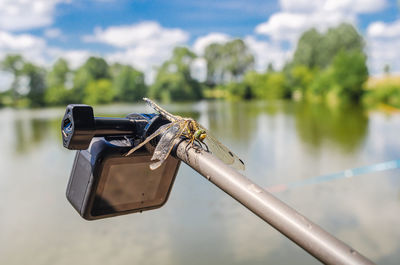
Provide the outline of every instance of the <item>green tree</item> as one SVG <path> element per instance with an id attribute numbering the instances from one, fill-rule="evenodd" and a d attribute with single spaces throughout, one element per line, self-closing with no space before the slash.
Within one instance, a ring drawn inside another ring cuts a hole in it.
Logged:
<path id="1" fill-rule="evenodd" d="M 275 72 L 275 70 L 272 63 L 269 63 L 267 67 L 267 72 L 270 73 Z"/>
<path id="2" fill-rule="evenodd" d="M 72 73 L 69 68 L 67 61 L 61 58 L 56 61 L 51 70 L 47 75 L 47 85 L 48 87 L 45 94 L 45 100 L 46 104 L 51 105 L 57 105 L 73 103 L 74 101 L 74 92 L 72 88 Z"/>
<path id="3" fill-rule="evenodd" d="M 180 101 L 187 100 L 196 100 L 202 98 L 202 90 L 199 82 L 192 77 L 190 69 L 193 61 L 196 57 L 195 54 L 185 47 L 176 47 L 173 52 L 172 58 L 164 63 L 159 69 L 154 83 L 150 88 L 150 95 L 152 98 L 159 99 L 163 101 L 167 101 L 176 100 Z"/>
<path id="4" fill-rule="evenodd" d="M 115 96 L 115 91 L 113 88 L 112 82 L 108 79 L 102 79 L 94 80 L 89 82 L 89 84 L 85 87 L 84 91 L 84 95 L 83 102 L 90 105 L 105 104 L 112 102 Z"/>
<path id="5" fill-rule="evenodd" d="M 103 58 L 95 57 L 89 57 L 85 64 L 78 68 L 74 75 L 74 79 L 73 84 L 74 82 L 73 93 L 75 102 L 82 102 L 84 95 L 84 89 L 93 81 L 103 79 L 110 79 L 109 67 L 107 63 Z"/>
<path id="6" fill-rule="evenodd" d="M 366 80 L 368 73 L 365 62 L 364 46 L 364 42 L 362 37 L 352 25 L 344 23 L 336 27 L 328 29 L 326 33 L 319 33 L 316 29 L 311 29 L 305 32 L 300 38 L 292 61 L 285 66 L 283 71 L 286 76 L 287 82 L 293 93 L 293 97 L 297 98 L 301 97 L 314 100 L 321 100 L 327 97 L 329 101 L 346 99 L 358 100 L 362 92 L 362 85 Z"/>
<path id="7" fill-rule="evenodd" d="M 341 23 L 338 27 L 334 28 L 330 28 L 325 35 L 322 41 L 321 47 L 321 51 L 319 55 L 319 60 L 318 64 L 322 69 L 330 65 L 338 52 L 342 51 L 351 52 L 363 52 L 364 46 L 365 44 L 362 36 L 358 33 L 356 29 L 353 25 L 345 23 Z"/>
<path id="8" fill-rule="evenodd" d="M 46 73 L 44 69 L 35 65 L 31 63 L 25 63 L 25 64 L 22 71 L 24 75 L 28 78 L 29 82 L 29 92 L 27 93 L 27 97 L 30 101 L 30 105 L 33 106 L 43 106 L 44 104 L 44 97 L 46 89 L 45 77 Z"/>
<path id="9" fill-rule="evenodd" d="M 321 101 L 326 99 L 327 94 L 331 91 L 336 91 L 338 87 L 337 88 L 337 83 L 336 83 L 332 67 L 329 67 L 326 69 L 318 72 L 314 77 L 309 84 L 308 89 L 304 92 L 306 92 L 306 98 L 311 101 Z"/>
<path id="10" fill-rule="evenodd" d="M 387 75 L 389 75 L 391 70 L 391 68 L 389 64 L 385 64 L 384 69 L 383 67 L 383 72 Z"/>
<path id="11" fill-rule="evenodd" d="M 226 94 L 228 98 L 237 100 L 242 99 L 249 99 L 253 97 L 252 93 L 251 88 L 247 83 L 243 82 L 230 82 L 230 83 L 223 85 L 221 85 L 221 88 L 225 90 L 228 93 Z"/>
<path id="12" fill-rule="evenodd" d="M 254 58 L 242 39 L 236 39 L 224 44 L 220 44 L 214 43 L 206 47 L 204 57 L 207 62 L 207 83 L 212 86 L 219 84 L 226 83 L 224 82 L 240 81 L 246 71 L 251 70 L 254 65 Z"/>
<path id="13" fill-rule="evenodd" d="M 132 102 L 141 100 L 147 93 L 147 87 L 145 83 L 145 78 L 143 73 L 134 69 L 133 67 L 125 65 L 116 64 L 112 66 L 113 83 L 117 94 L 117 99 L 121 101 Z"/>
<path id="14" fill-rule="evenodd" d="M 295 66 L 300 65 L 305 66 L 309 68 L 313 68 L 319 66 L 320 62 L 320 54 L 324 51 L 321 51 L 321 45 L 323 37 L 316 29 L 310 29 L 302 34 L 297 44 L 292 63 Z"/>
<path id="15" fill-rule="evenodd" d="M 352 100 L 359 100 L 361 95 L 363 91 L 363 85 L 368 78 L 368 69 L 366 63 L 366 57 L 363 52 L 357 51 L 340 51 L 335 57 L 332 64 L 333 70 L 333 76 L 336 82 L 341 90 L 341 96 L 346 97 Z"/>
<path id="16" fill-rule="evenodd" d="M 287 79 L 287 83 L 290 88 L 290 90 L 294 99 L 303 99 L 305 96 L 307 90 L 314 79 L 318 74 L 319 71 L 314 68 L 314 69 L 308 67 L 303 65 L 296 65 L 296 66 L 289 68 L 289 74 L 286 73 L 285 75 Z"/>
<path id="17" fill-rule="evenodd" d="M 394 79 L 390 79 L 386 78 L 380 82 L 369 87 L 365 94 L 363 94 L 362 103 L 368 107 L 375 107 L 381 103 L 400 108 L 400 80 Z"/>
<path id="18" fill-rule="evenodd" d="M 65 59 L 59 58 L 54 64 L 51 71 L 48 73 L 47 78 L 47 83 L 49 87 L 61 86 L 65 86 L 66 83 L 68 78 L 68 73 L 69 75 L 70 71 L 67 61 Z"/>
<path id="19" fill-rule="evenodd" d="M 302 34 L 299 40 L 293 59 L 293 66 L 302 65 L 312 68 L 320 68 L 322 69 L 327 67 L 331 64 L 333 59 L 340 50 L 349 51 L 362 51 L 364 47 L 364 42 L 362 37 L 351 24 L 343 23 L 337 27 L 331 28 L 324 34 L 319 34 L 316 29 L 311 29 Z"/>
<path id="20" fill-rule="evenodd" d="M 8 54 L 1 63 L 0 65 L 2 70 L 9 72 L 14 75 L 14 79 L 12 83 L 10 88 L 12 100 L 13 100 L 14 104 L 16 104 L 17 99 L 21 96 L 18 90 L 20 81 L 20 78 L 23 73 L 23 69 L 25 62 L 22 56 L 18 54 Z"/>
<path id="21" fill-rule="evenodd" d="M 105 79 L 110 78 L 109 69 L 109 67 L 107 63 L 103 58 L 95 57 L 91 57 L 84 63 L 83 67 L 87 72 L 90 78 L 94 80 Z"/>
<path id="22" fill-rule="evenodd" d="M 254 71 L 251 71 L 246 74 L 244 78 L 244 82 L 250 89 L 250 93 L 253 97 L 263 99 L 280 99 L 286 97 L 288 94 L 285 77 L 283 73 L 277 72 L 269 72 L 262 74 L 258 73 Z"/>

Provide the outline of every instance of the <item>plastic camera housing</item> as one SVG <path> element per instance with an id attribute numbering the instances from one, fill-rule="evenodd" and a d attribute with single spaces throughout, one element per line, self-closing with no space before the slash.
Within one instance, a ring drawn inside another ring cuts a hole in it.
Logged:
<path id="1" fill-rule="evenodd" d="M 144 147 L 136 151 L 133 156 L 123 156 L 130 148 L 123 144 L 119 145 L 124 140 L 116 141 L 108 141 L 102 137 L 95 137 L 92 142 L 88 150 L 77 151 L 73 167 L 71 173 L 66 194 L 69 201 L 82 217 L 88 220 L 92 220 L 138 212 L 159 208 L 165 204 L 167 200 L 180 164 L 180 161 L 171 156 L 167 159 L 161 167 L 155 170 L 150 170 L 149 165 L 153 162 L 150 160 L 152 155 Z"/>
<path id="2" fill-rule="evenodd" d="M 93 111 L 92 107 L 87 105 L 81 104 L 71 104 L 67 106 L 66 110 L 61 126 L 64 147 L 73 150 L 80 150 L 87 149 L 94 134 L 95 123 Z"/>

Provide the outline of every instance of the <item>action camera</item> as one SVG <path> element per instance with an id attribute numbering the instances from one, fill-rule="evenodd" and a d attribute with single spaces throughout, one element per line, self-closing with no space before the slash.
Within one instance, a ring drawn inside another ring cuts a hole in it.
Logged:
<path id="1" fill-rule="evenodd" d="M 85 105 L 68 105 L 66 112 L 61 125 L 64 146 L 70 149 L 84 149 L 77 150 L 66 193 L 67 199 L 83 218 L 91 220 L 144 211 L 158 208 L 165 204 L 167 200 L 180 165 L 180 161 L 172 156 L 169 156 L 163 165 L 155 170 L 150 169 L 153 145 L 149 143 L 132 154 L 126 157 L 127 152 L 154 131 L 160 126 L 169 122 L 158 115 L 152 114 L 131 114 L 124 118 L 94 118 L 92 107 Z"/>

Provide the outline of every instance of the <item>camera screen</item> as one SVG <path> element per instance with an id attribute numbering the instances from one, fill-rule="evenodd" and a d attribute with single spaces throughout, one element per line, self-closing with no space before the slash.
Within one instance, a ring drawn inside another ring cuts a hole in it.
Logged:
<path id="1" fill-rule="evenodd" d="M 134 210 L 139 211 L 161 206 L 167 199 L 170 187 L 175 176 L 175 172 L 168 172 L 172 170 L 175 171 L 178 161 L 172 157 L 156 170 L 150 170 L 149 166 L 151 163 L 149 156 L 138 156 L 134 157 L 119 157 L 109 158 L 105 161 L 97 189 L 92 209 L 92 216 L 112 214 L 117 212 L 130 211 Z"/>

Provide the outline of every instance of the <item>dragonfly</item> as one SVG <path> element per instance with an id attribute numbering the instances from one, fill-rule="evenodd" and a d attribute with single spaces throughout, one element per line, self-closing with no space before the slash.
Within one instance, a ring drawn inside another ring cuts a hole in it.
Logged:
<path id="1" fill-rule="evenodd" d="M 171 122 L 161 126 L 153 133 L 142 142 L 130 150 L 126 155 L 128 156 L 149 142 L 157 136 L 162 135 L 155 149 L 151 160 L 155 162 L 150 165 L 150 169 L 154 170 L 160 167 L 170 154 L 173 149 L 176 140 L 183 136 L 184 137 L 189 140 L 188 145 L 192 147 L 196 143 L 201 147 L 205 146 L 206 150 L 214 155 L 223 162 L 239 170 L 244 170 L 245 168 L 244 162 L 224 145 L 219 141 L 203 126 L 193 119 L 171 114 L 151 100 L 147 98 L 142 98 L 146 103 L 166 119 Z"/>

